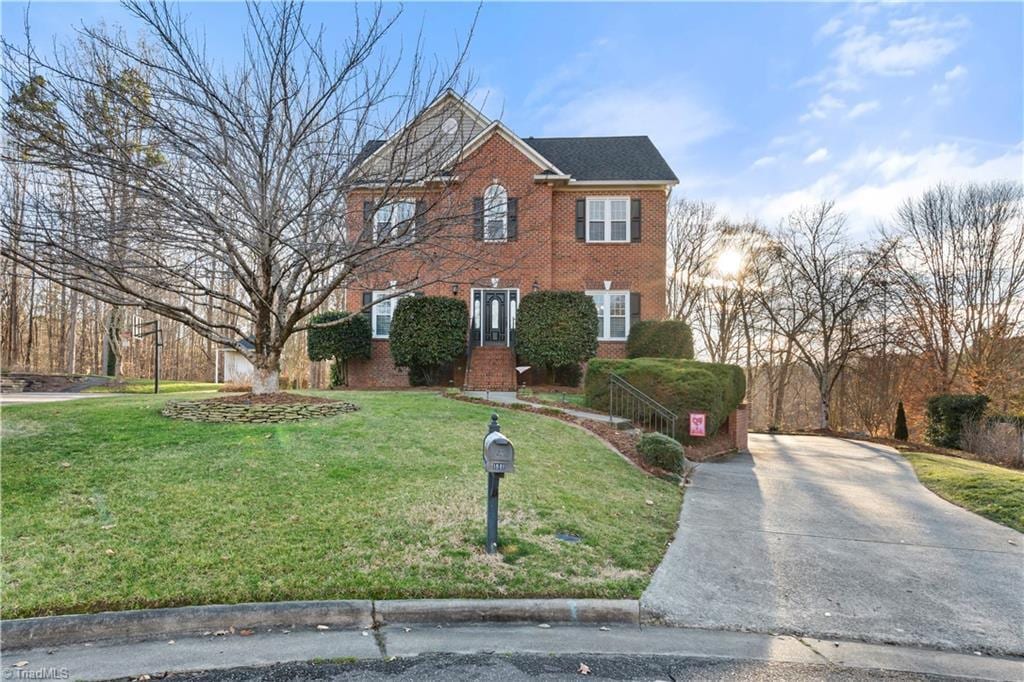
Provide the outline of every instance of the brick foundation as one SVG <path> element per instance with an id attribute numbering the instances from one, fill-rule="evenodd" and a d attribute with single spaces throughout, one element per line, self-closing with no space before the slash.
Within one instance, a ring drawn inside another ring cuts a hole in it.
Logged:
<path id="1" fill-rule="evenodd" d="M 747 403 L 742 403 L 734 412 L 729 415 L 728 422 L 728 431 L 732 447 L 742 452 L 748 451 L 749 406 Z"/>
<path id="2" fill-rule="evenodd" d="M 367 360 L 349 360 L 348 365 L 348 387 L 353 388 L 403 388 L 409 386 L 408 370 L 395 367 L 390 351 L 389 340 L 372 340 L 371 358 Z"/>

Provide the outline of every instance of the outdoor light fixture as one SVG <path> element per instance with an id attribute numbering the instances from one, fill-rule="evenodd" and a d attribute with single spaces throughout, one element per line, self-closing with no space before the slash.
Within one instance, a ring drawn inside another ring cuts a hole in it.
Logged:
<path id="1" fill-rule="evenodd" d="M 459 285 L 458 283 L 454 283 L 451 288 L 452 292 L 453 295 L 457 295 L 459 292 Z"/>
<path id="2" fill-rule="evenodd" d="M 491 284 L 493 288 L 497 288 L 500 280 L 498 277 L 492 277 L 490 280 Z"/>
<path id="3" fill-rule="evenodd" d="M 604 288 L 606 291 L 611 289 L 612 283 L 612 281 L 608 280 L 606 280 L 602 283 L 604 284 Z"/>
<path id="4" fill-rule="evenodd" d="M 533 282 L 532 286 L 532 290 L 535 291 L 539 291 L 540 287 L 539 281 L 536 278 Z"/>

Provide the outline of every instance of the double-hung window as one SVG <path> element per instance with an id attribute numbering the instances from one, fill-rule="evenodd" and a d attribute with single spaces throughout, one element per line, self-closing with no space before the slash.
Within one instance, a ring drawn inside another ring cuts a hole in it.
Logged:
<path id="1" fill-rule="evenodd" d="M 383 205 L 375 213 L 373 219 L 373 236 L 375 241 L 414 236 L 415 201 L 395 201 Z"/>
<path id="2" fill-rule="evenodd" d="M 629 230 L 630 208 L 630 199 L 626 197 L 594 197 L 586 199 L 587 212 L 587 242 L 628 242 L 630 238 Z"/>
<path id="3" fill-rule="evenodd" d="M 508 237 L 508 197 L 506 189 L 498 184 L 491 184 L 484 193 L 484 240 L 489 241 L 505 241 Z"/>
<path id="4" fill-rule="evenodd" d="M 599 327 L 598 336 L 599 340 L 624 341 L 628 337 L 630 313 L 629 308 L 630 296 L 628 291 L 586 291 L 587 295 L 591 296 L 597 309 L 599 321 Z"/>
<path id="5" fill-rule="evenodd" d="M 413 294 L 409 293 L 396 294 L 392 291 L 372 291 L 373 305 L 371 311 L 373 338 L 384 339 L 389 338 L 391 323 L 395 307 L 400 299 Z"/>

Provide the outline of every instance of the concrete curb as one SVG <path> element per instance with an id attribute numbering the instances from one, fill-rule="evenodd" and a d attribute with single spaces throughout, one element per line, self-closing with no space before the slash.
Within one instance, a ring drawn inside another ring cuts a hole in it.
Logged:
<path id="1" fill-rule="evenodd" d="M 447 624 L 488 623 L 598 623 L 640 625 L 640 606 L 638 600 L 568 599 L 456 600 L 383 600 L 304 601 L 211 605 L 41 617 L 0 621 L 0 645 L 6 649 L 36 648 L 110 639 L 134 640 L 199 634 L 207 632 L 279 627 L 311 627 L 322 625 L 337 628 L 373 628 L 389 623 L 430 623 Z"/>

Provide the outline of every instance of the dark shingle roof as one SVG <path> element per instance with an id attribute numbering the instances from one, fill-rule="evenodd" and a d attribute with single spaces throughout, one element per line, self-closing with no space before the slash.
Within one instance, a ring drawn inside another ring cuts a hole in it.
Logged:
<path id="1" fill-rule="evenodd" d="M 565 173 L 580 181 L 654 181 L 677 182 L 677 178 L 648 136 L 622 136 L 618 137 L 602 137 L 524 138 L 525 142 Z"/>
<path id="2" fill-rule="evenodd" d="M 364 145 L 352 162 L 352 169 L 356 168 L 361 163 L 378 149 L 385 144 L 386 140 L 369 140 Z"/>

